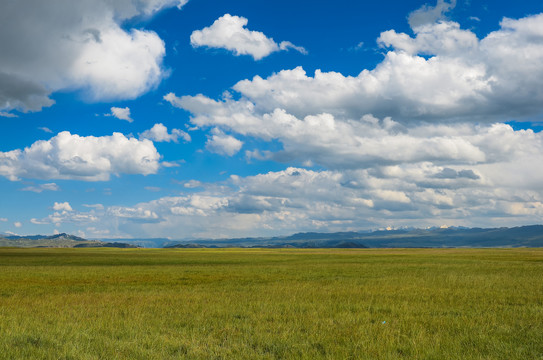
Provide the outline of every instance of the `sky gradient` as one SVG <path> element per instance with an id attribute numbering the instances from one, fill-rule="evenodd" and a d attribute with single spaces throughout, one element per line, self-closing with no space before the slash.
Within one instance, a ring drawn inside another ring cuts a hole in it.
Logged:
<path id="1" fill-rule="evenodd" d="M 0 1 L 0 234 L 47 234 L 66 232 L 88 238 L 168 237 L 173 239 L 284 235 L 304 231 L 326 232 L 406 227 L 455 226 L 486 227 L 540 224 L 543 213 L 543 6 L 540 1 L 507 2 L 466 0 L 353 2 L 348 0 L 328 1 L 94 0 Z"/>

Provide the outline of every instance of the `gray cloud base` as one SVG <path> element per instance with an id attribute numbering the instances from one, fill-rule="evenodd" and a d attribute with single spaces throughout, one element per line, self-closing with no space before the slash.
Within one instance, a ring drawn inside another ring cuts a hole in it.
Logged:
<path id="1" fill-rule="evenodd" d="M 38 111 L 54 103 L 49 97 L 52 92 L 62 89 L 82 89 L 90 100 L 125 99 L 135 98 L 157 85 L 163 77 L 161 64 L 165 51 L 164 42 L 153 32 L 142 30 L 124 30 L 121 26 L 126 19 L 150 16 L 164 8 L 174 6 L 181 6 L 187 1 L 171 0 L 80 0 L 76 1 L 64 0 L 21 0 L 2 2 L 0 12 L 0 111 Z"/>

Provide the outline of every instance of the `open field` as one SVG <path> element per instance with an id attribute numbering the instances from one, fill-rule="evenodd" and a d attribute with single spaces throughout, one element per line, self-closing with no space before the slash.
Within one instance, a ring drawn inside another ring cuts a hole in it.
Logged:
<path id="1" fill-rule="evenodd" d="M 7 359 L 301 359 L 543 359 L 543 249 L 351 250 L 227 249 L 9 249 L 0 249 L 0 358 Z"/>

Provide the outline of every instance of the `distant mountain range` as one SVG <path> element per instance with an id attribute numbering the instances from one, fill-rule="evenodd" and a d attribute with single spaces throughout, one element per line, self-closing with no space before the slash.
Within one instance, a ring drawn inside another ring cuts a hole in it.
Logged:
<path id="1" fill-rule="evenodd" d="M 284 237 L 260 238 L 214 239 L 189 241 L 185 241 L 165 246 L 182 248 L 187 247 L 260 247 L 277 248 L 287 247 L 300 248 L 419 248 L 423 247 L 436 248 L 479 247 L 543 247 L 543 225 L 534 225 L 510 228 L 492 228 L 488 229 L 476 228 L 441 228 L 359 232 L 315 233 L 317 232 L 299 233 Z"/>
<path id="2" fill-rule="evenodd" d="M 49 236 L 43 235 L 21 236 L 5 234 L 0 234 L 0 247 L 45 247 L 64 248 L 87 247 L 109 247 L 130 248 L 134 248 L 139 246 L 123 243 L 107 242 L 96 240 L 89 240 L 64 233 Z"/>
<path id="3" fill-rule="evenodd" d="M 20 236 L 0 234 L 0 246 L 23 247 L 113 247 L 124 248 L 128 247 L 181 248 L 257 247 L 272 248 L 416 248 L 501 247 L 543 247 L 543 225 L 534 225 L 510 228 L 440 228 L 379 231 L 322 233 L 315 232 L 299 233 L 290 236 L 278 237 L 239 238 L 223 239 L 173 240 L 162 238 L 136 239 L 111 239 L 89 240 L 66 234 L 61 234 L 49 236 L 38 235 L 30 236 Z"/>

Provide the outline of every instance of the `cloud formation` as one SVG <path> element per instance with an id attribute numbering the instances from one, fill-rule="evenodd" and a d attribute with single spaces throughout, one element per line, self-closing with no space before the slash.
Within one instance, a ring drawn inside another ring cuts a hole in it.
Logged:
<path id="1" fill-rule="evenodd" d="M 127 107 L 123 108 L 115 107 L 111 107 L 111 113 L 106 115 L 108 116 L 112 116 L 118 119 L 127 121 L 131 123 L 133 120 L 131 117 L 131 113 L 129 108 Z"/>
<path id="2" fill-rule="evenodd" d="M 143 132 L 139 135 L 140 139 L 147 139 L 151 140 L 155 142 L 173 142 L 177 143 L 181 137 L 185 142 L 190 142 L 191 138 L 189 134 L 179 129 L 172 129 L 171 133 L 168 133 L 168 128 L 161 123 L 156 124 L 150 129 Z"/>
<path id="3" fill-rule="evenodd" d="M 336 231 L 407 226 L 439 226 L 443 224 L 470 226 L 501 226 L 505 220 L 511 225 L 537 221 L 543 214 L 542 180 L 543 171 L 535 170 L 529 175 L 537 177 L 532 183 L 513 184 L 494 176 L 489 169 L 474 170 L 464 166 L 446 167 L 425 163 L 381 166 L 363 170 L 321 171 L 292 167 L 279 171 L 244 177 L 232 175 L 224 184 L 206 184 L 198 191 L 136 204 L 132 206 L 118 206 L 86 214 L 94 217 L 112 234 L 119 236 L 170 236 L 174 233 L 177 238 L 196 237 L 226 237 L 288 234 L 299 231 Z"/>
<path id="4" fill-rule="evenodd" d="M 295 45 L 288 41 L 283 41 L 278 44 L 271 38 L 269 38 L 261 32 L 248 30 L 246 26 L 248 22 L 247 18 L 226 14 L 216 20 L 212 25 L 201 30 L 194 31 L 191 35 L 190 40 L 193 47 L 205 47 L 226 49 L 233 52 L 235 56 L 244 55 L 251 55 L 255 60 L 259 60 L 274 52 L 292 49 L 304 54 L 308 53 L 304 48 Z"/>
<path id="5" fill-rule="evenodd" d="M 230 135 L 225 134 L 218 129 L 214 129 L 211 134 L 206 143 L 206 148 L 211 152 L 219 154 L 228 156 L 232 156 L 239 152 L 244 143 Z"/>
<path id="6" fill-rule="evenodd" d="M 443 164 L 464 164 L 471 165 L 512 161 L 529 154 L 538 157 L 543 147 L 543 134 L 530 131 L 514 131 L 509 125 L 501 124 L 483 125 L 465 124 L 434 124 L 422 123 L 417 125 L 405 126 L 389 118 L 379 119 L 371 115 L 365 115 L 359 120 L 343 120 L 330 114 L 308 115 L 301 119 L 282 110 L 277 109 L 270 113 L 258 114 L 257 106 L 247 101 L 224 100 L 216 101 L 203 96 L 170 97 L 171 103 L 193 113 L 192 123 L 200 127 L 214 127 L 213 133 L 217 133 L 216 127 L 243 135 L 261 139 L 265 141 L 277 140 L 284 146 L 281 151 L 273 153 L 255 151 L 249 156 L 259 159 L 272 159 L 284 162 L 297 161 L 301 163 L 308 161 L 333 169 L 367 168 L 383 164 L 417 163 L 427 161 Z"/>
<path id="7" fill-rule="evenodd" d="M 22 150 L 19 149 L 7 152 L 0 152 L 0 175 L 14 181 L 22 178 L 33 179 L 64 179 L 94 181 L 107 181 L 111 175 L 130 174 L 141 174 L 145 175 L 157 173 L 160 156 L 151 141 L 129 138 L 117 132 L 110 136 L 97 137 L 91 136 L 83 137 L 64 131 L 47 141 L 41 140 Z"/>
<path id="8" fill-rule="evenodd" d="M 438 0 L 436 6 L 425 5 L 409 14 L 408 19 L 409 24 L 413 29 L 420 26 L 437 22 L 439 20 L 443 20 L 444 15 L 449 11 L 456 7 L 456 0 L 451 0 L 448 2 L 444 0 Z"/>
<path id="9" fill-rule="evenodd" d="M 21 189 L 21 191 L 28 191 L 38 193 L 40 193 L 44 191 L 59 191 L 60 189 L 57 184 L 53 183 L 45 183 L 47 184 L 43 184 L 36 186 L 28 186 L 24 188 Z"/>
<path id="10" fill-rule="evenodd" d="M 53 206 L 53 210 L 58 211 L 74 211 L 68 202 L 58 203 L 60 202 L 55 202 Z"/>
<path id="11" fill-rule="evenodd" d="M 468 226 L 501 226 L 504 221 L 510 224 L 538 223 L 543 213 L 543 170 L 532 165 L 543 163 L 543 133 L 530 130 L 516 130 L 501 121 L 527 119 L 543 114 L 543 14 L 517 19 L 503 19 L 500 28 L 481 39 L 455 22 L 445 21 L 444 16 L 455 4 L 439 1 L 437 6 L 422 9 L 411 16 L 414 36 L 389 30 L 379 35 L 378 44 L 389 52 L 374 70 L 362 70 L 358 76 L 345 76 L 339 73 L 317 71 L 310 77 L 301 67 L 281 71 L 266 78 L 257 76 L 233 85 L 237 95 L 216 100 L 203 95 L 180 96 L 170 93 L 164 98 L 174 106 L 191 112 L 191 124 L 211 134 L 229 134 L 268 143 L 279 143 L 280 150 L 246 149 L 247 158 L 255 160 L 274 160 L 288 164 L 286 170 L 246 177 L 232 176 L 226 186 L 203 185 L 197 193 L 175 198 L 164 198 L 138 206 L 154 210 L 163 220 L 153 230 L 185 226 L 186 217 L 190 217 L 189 229 L 198 230 L 196 224 L 211 223 L 218 225 L 208 232 L 221 231 L 229 236 L 266 233 L 290 232 L 319 229 L 328 231 L 395 226 L 463 225 Z M 207 208 L 193 204 L 194 196 L 209 199 L 215 206 Z M 227 224 L 235 220 L 236 228 Z"/>
<path id="12" fill-rule="evenodd" d="M 281 71 L 266 78 L 256 76 L 251 80 L 242 80 L 232 87 L 241 95 L 241 102 L 251 102 L 260 113 L 281 109 L 298 117 L 328 113 L 342 119 L 358 119 L 367 113 L 382 118 L 389 116 L 401 123 L 421 121 L 460 121 L 495 122 L 515 118 L 520 119 L 541 114 L 543 110 L 543 64 L 543 13 L 515 20 L 505 18 L 501 23 L 501 28 L 480 39 L 471 31 L 462 29 L 458 23 L 445 21 L 422 25 L 414 28 L 415 37 L 392 30 L 383 32 L 377 40 L 381 47 L 388 50 L 382 62 L 374 70 L 362 70 L 358 76 L 345 76 L 336 72 L 325 72 L 317 70 L 313 76 L 308 76 L 302 67 Z"/>
<path id="13" fill-rule="evenodd" d="M 155 32 L 139 29 L 126 29 L 121 26 L 126 20 L 151 16 L 164 8 L 184 5 L 187 0 L 152 0 L 148 1 L 132 0 L 83 0 L 75 2 L 67 0 L 42 1 L 38 0 L 22 0 L 4 4 L 0 13 L 0 96 L 0 111 L 38 111 L 53 104 L 50 93 L 63 89 L 82 89 L 90 100 L 97 101 L 135 98 L 157 85 L 163 77 L 162 60 L 165 54 L 165 45 Z"/>

